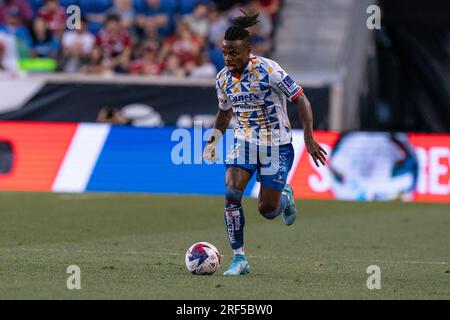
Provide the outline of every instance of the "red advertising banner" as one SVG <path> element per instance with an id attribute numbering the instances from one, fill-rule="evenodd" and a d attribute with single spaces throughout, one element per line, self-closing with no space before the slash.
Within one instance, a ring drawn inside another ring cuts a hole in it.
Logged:
<path id="1" fill-rule="evenodd" d="M 59 170 L 70 143 L 78 124 L 31 122 L 2 122 L 0 124 L 0 190 L 18 190 L 41 191 L 52 191 L 52 185 Z"/>
<path id="2" fill-rule="evenodd" d="M 445 202 L 450 203 L 450 135 L 432 134 L 400 134 L 356 132 L 341 135 L 337 133 L 325 132 L 316 132 L 315 137 L 328 152 L 329 156 L 328 166 L 317 168 L 303 148 L 290 183 L 293 187 L 297 197 L 307 199 L 333 199 L 366 201 L 381 200 L 393 200 L 398 199 L 411 201 L 432 202 Z"/>
<path id="3" fill-rule="evenodd" d="M 450 202 L 450 135 L 426 134 L 409 134 L 409 139 L 414 146 L 419 165 L 419 175 L 417 187 L 414 194 L 414 200 L 432 202 Z"/>
<path id="4" fill-rule="evenodd" d="M 291 170 L 294 170 L 294 174 L 290 183 L 294 191 L 294 193 L 298 198 L 311 199 L 333 199 L 334 197 L 331 188 L 331 183 L 329 171 L 327 167 L 316 167 L 311 157 L 307 154 L 306 150 L 302 149 L 303 151 L 296 167 Z M 339 133 L 323 132 L 316 132 L 315 137 L 325 150 L 330 155 L 332 149 L 339 137 Z"/>

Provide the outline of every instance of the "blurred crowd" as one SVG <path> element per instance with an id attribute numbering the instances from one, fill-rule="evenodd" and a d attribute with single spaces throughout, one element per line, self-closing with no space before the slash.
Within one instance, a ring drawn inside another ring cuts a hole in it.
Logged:
<path id="1" fill-rule="evenodd" d="M 133 74 L 166 76 L 213 77 L 224 66 L 220 47 L 224 33 L 233 18 L 242 14 L 241 9 L 250 14 L 260 12 L 260 23 L 250 29 L 254 54 L 269 57 L 273 47 L 272 40 L 282 0 L 99 0 L 0 0 L 0 71 L 15 72 L 22 69 L 56 71 L 69 73 L 110 74 Z M 66 22 L 72 13 L 66 9 L 71 5 L 79 5 L 81 12 L 79 29 L 68 30 Z"/>

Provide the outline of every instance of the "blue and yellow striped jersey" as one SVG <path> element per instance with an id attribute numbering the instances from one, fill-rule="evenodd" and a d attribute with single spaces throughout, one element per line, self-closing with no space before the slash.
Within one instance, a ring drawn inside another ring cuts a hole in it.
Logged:
<path id="1" fill-rule="evenodd" d="M 232 108 L 236 118 L 235 134 L 236 138 L 261 145 L 282 145 L 291 143 L 291 127 L 286 108 L 286 98 L 293 102 L 302 94 L 303 90 L 275 61 L 257 56 L 251 56 L 248 65 L 241 75 L 232 74 L 226 67 L 219 72 L 216 78 L 216 88 L 220 109 L 225 110 Z"/>

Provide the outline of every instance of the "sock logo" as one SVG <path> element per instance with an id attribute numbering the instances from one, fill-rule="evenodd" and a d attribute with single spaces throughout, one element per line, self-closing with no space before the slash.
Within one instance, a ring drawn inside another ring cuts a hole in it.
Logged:
<path id="1" fill-rule="evenodd" d="M 227 216 L 226 222 L 227 226 L 228 237 L 231 245 L 232 245 L 237 242 L 236 241 L 235 237 L 234 232 L 233 218 Z"/>
<path id="2" fill-rule="evenodd" d="M 234 230 L 236 231 L 240 230 L 241 225 L 240 224 L 240 219 L 239 215 L 237 216 L 235 216 L 234 219 Z"/>
<path id="3" fill-rule="evenodd" d="M 237 208 L 235 208 L 235 207 L 233 208 L 228 208 L 226 211 L 227 216 L 231 218 L 232 217 L 239 217 L 240 214 L 239 210 L 232 210 Z"/>
<path id="4" fill-rule="evenodd" d="M 241 203 L 235 196 L 232 200 L 226 200 L 225 204 L 224 215 L 228 238 L 232 248 L 234 249 L 239 248 L 243 246 L 243 234 L 245 222 Z M 230 198 L 230 195 L 227 196 Z"/>

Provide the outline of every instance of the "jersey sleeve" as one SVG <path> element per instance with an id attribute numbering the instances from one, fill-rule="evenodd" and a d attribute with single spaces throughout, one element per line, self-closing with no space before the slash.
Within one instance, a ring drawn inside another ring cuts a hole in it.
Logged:
<path id="1" fill-rule="evenodd" d="M 216 89 L 218 100 L 218 105 L 221 110 L 225 111 L 229 110 L 232 106 L 227 96 L 221 87 L 219 79 L 216 79 Z"/>
<path id="2" fill-rule="evenodd" d="M 303 88 L 296 83 L 289 75 L 289 74 L 280 67 L 277 63 L 273 62 L 273 64 L 269 68 L 269 80 L 271 87 L 282 92 L 286 97 L 289 101 L 293 102 L 304 92 Z"/>

